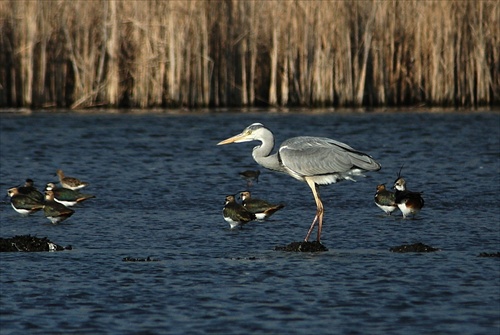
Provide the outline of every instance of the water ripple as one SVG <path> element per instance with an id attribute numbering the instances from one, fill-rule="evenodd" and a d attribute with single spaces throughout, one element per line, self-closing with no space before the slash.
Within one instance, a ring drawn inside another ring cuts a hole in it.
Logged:
<path id="1" fill-rule="evenodd" d="M 31 177 L 39 187 L 54 179 L 57 167 L 91 182 L 87 191 L 98 196 L 76 207 L 76 213 L 62 225 L 53 226 L 41 215 L 20 218 L 6 201 L 0 204 L 1 236 L 26 235 L 46 236 L 61 245 L 73 245 L 72 251 L 31 254 L 0 254 L 1 334 L 62 332 L 66 334 L 99 333 L 134 334 L 180 333 L 185 334 L 227 333 L 302 334 L 330 332 L 356 334 L 378 333 L 395 334 L 497 334 L 500 330 L 499 299 L 499 259 L 476 257 L 481 252 L 499 252 L 500 240 L 498 193 L 500 162 L 500 115 L 492 113 L 436 114 L 266 114 L 262 113 L 171 116 L 156 114 L 128 115 L 34 113 L 28 116 L 0 115 L 1 186 L 4 190 Z M 295 135 L 330 136 L 367 152 L 380 161 L 384 169 L 356 183 L 343 183 L 321 189 L 326 209 L 323 240 L 330 251 L 318 254 L 298 254 L 273 251 L 273 247 L 302 239 L 314 216 L 314 202 L 307 185 L 265 170 L 251 192 L 287 205 L 268 222 L 255 222 L 236 230 L 229 230 L 221 215 L 224 196 L 247 188 L 238 171 L 257 168 L 250 155 L 252 144 L 217 147 L 216 142 L 236 133 L 252 122 L 262 122 L 274 130 L 278 142 Z M 377 183 L 391 184 L 404 163 L 403 173 L 413 190 L 423 191 L 426 204 L 418 220 L 402 220 L 399 214 L 387 217 L 372 202 Z M 427 254 L 398 254 L 389 252 L 389 247 L 419 241 L 442 250 Z M 124 257 L 153 258 L 156 262 L 123 262 Z"/>

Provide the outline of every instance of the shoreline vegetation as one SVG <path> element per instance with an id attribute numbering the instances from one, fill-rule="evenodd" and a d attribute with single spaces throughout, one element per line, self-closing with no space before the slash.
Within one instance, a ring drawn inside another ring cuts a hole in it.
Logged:
<path id="1" fill-rule="evenodd" d="M 142 108 L 311 107 L 324 108 L 361 107 L 365 108 L 434 106 L 451 108 L 499 106 L 500 99 L 500 1 L 302 1 L 236 0 L 214 1 L 192 1 L 58 0 L 7 0 L 0 3 L 0 108 Z"/>

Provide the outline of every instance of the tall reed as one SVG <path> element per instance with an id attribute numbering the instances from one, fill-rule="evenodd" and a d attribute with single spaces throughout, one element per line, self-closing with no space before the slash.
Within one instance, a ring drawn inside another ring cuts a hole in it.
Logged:
<path id="1" fill-rule="evenodd" d="M 309 1 L 305 0 L 275 1 L 264 0 L 246 1 L 231 0 L 195 1 L 58 0 L 7 0 L 0 3 L 0 107 L 61 107 L 82 108 L 98 106 L 119 107 L 210 107 L 266 105 L 279 106 L 398 106 L 406 105 L 479 106 L 500 104 L 500 1 L 445 1 Z"/>

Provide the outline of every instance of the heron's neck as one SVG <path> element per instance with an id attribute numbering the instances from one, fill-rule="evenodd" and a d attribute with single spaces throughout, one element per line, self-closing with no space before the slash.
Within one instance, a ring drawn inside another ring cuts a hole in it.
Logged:
<path id="1" fill-rule="evenodd" d="M 252 155 L 255 161 L 260 165 L 268 169 L 279 171 L 283 171 L 283 169 L 279 162 L 278 158 L 277 153 L 270 155 L 274 147 L 274 140 L 273 136 L 271 132 L 265 134 L 265 136 L 261 140 L 262 144 L 253 148 Z"/>

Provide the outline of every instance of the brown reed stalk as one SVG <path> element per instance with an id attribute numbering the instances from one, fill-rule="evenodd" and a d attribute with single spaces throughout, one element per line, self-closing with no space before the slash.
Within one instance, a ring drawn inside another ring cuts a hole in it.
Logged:
<path id="1" fill-rule="evenodd" d="M 231 106 L 265 104 L 280 106 L 355 106 L 441 105 L 470 106 L 498 104 L 500 100 L 500 1 L 458 1 L 326 1 L 216 0 L 212 1 L 152 0 L 137 1 L 111 0 L 88 1 L 82 0 L 8 0 L 0 3 L 0 106 L 63 107 L 82 108 L 95 106 L 166 107 Z"/>

